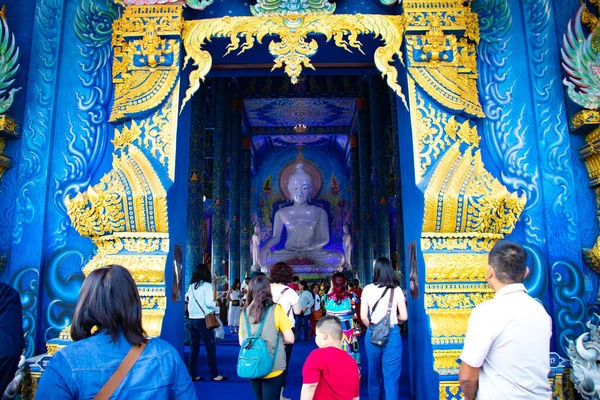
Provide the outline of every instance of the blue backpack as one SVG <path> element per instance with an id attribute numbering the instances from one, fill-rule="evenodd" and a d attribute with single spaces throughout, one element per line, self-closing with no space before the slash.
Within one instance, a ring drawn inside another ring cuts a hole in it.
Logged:
<path id="1" fill-rule="evenodd" d="M 251 379 L 259 379 L 265 377 L 272 371 L 277 353 L 279 344 L 279 336 L 278 334 L 273 355 L 271 355 L 266 342 L 260 337 L 262 332 L 263 327 L 270 311 L 273 306 L 270 306 L 266 311 L 262 320 L 259 325 L 255 334 L 252 333 L 246 310 L 244 310 L 243 315 L 245 322 L 246 331 L 248 336 L 242 344 L 239 354 L 237 366 L 237 373 L 240 378 Z"/>

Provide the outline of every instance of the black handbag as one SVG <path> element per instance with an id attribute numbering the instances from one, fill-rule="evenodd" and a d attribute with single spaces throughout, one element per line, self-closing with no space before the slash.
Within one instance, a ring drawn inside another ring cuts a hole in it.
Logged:
<path id="1" fill-rule="evenodd" d="M 388 341 L 389 337 L 390 329 L 390 317 L 394 294 L 394 290 L 392 290 L 388 304 L 388 308 L 385 315 L 379 322 L 375 324 L 371 324 L 371 328 L 370 343 L 377 346 L 382 347 L 386 345 Z M 386 288 L 380 299 L 375 304 L 371 313 L 372 314 L 375 310 L 379 302 L 385 295 L 389 288 Z"/>

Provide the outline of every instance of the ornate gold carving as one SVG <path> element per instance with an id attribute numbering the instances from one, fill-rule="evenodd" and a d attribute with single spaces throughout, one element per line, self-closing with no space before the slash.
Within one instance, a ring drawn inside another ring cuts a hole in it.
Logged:
<path id="1" fill-rule="evenodd" d="M 458 144 L 454 144 L 446 153 L 438 164 L 433 176 L 425 192 L 425 215 L 422 232 L 472 232 L 506 234 L 512 231 L 526 203 L 526 199 L 524 195 L 520 197 L 515 193 L 510 193 L 501 183 L 485 170 L 479 149 L 473 154 L 474 147 L 470 147 L 462 155 Z"/>
<path id="2" fill-rule="evenodd" d="M 165 266 L 167 255 L 143 255 L 139 254 L 129 255 L 120 255 L 96 255 L 84 268 L 84 273 L 87 275 L 92 271 L 103 266 L 114 264 L 123 266 L 128 269 L 137 283 L 140 284 L 144 283 L 155 284 L 164 283 Z"/>
<path id="3" fill-rule="evenodd" d="M 164 318 L 165 310 L 151 310 L 143 309 L 142 312 L 143 323 L 143 327 L 147 334 L 151 337 L 158 337 L 161 333 L 163 318 Z"/>
<path id="4" fill-rule="evenodd" d="M 114 22 L 113 27 L 113 45 L 118 44 L 119 38 L 139 37 L 153 31 L 156 35 L 165 36 L 180 36 L 183 25 L 182 13 L 183 9 L 181 5 L 152 5 L 136 6 L 130 5 L 125 8 L 122 17 Z"/>
<path id="5" fill-rule="evenodd" d="M 429 316 L 432 335 L 432 343 L 437 344 L 443 344 L 462 343 L 466 332 L 471 311 L 470 309 L 462 310 L 446 310 L 430 309 L 426 312 Z"/>
<path id="6" fill-rule="evenodd" d="M 408 69 L 413 79 L 433 98 L 442 105 L 457 111 L 463 111 L 474 116 L 484 117 L 485 115 L 478 100 L 476 54 L 474 45 L 462 40 L 458 43 L 454 35 L 445 36 L 448 45 L 433 45 L 428 42 L 426 36 L 407 36 L 406 40 L 409 65 Z"/>
<path id="7" fill-rule="evenodd" d="M 488 263 L 488 254 L 458 253 L 425 253 L 424 256 L 426 267 L 426 282 L 448 281 L 475 282 L 485 282 Z"/>
<path id="8" fill-rule="evenodd" d="M 130 117 L 137 117 L 161 105 L 173 91 L 178 82 L 180 45 L 178 40 L 165 38 L 165 36 L 179 36 L 183 27 L 182 6 L 157 6 L 127 6 L 123 16 L 113 24 L 113 45 L 114 49 L 113 66 L 113 79 L 115 87 L 115 96 L 110 121 L 117 121 Z"/>
<path id="9" fill-rule="evenodd" d="M 139 253 L 160 251 L 165 253 L 169 251 L 169 241 L 168 234 L 154 234 L 146 233 L 133 235 L 133 234 L 116 233 L 113 235 L 109 235 L 93 239 L 94 244 L 97 246 L 99 255 L 111 255 L 116 254 L 124 250 L 131 252 L 135 252 Z"/>
<path id="10" fill-rule="evenodd" d="M 460 385 L 458 381 L 440 381 L 439 387 L 440 391 L 440 400 L 463 400 L 462 391 Z"/>
<path id="11" fill-rule="evenodd" d="M 186 63 L 192 58 L 196 69 L 190 73 L 191 86 L 187 91 L 182 106 L 189 100 L 211 68 L 212 60 L 210 53 L 201 47 L 213 37 L 225 37 L 230 39 L 225 56 L 235 50 L 240 49 L 240 53 L 252 48 L 256 42 L 262 43 L 263 38 L 268 35 L 278 35 L 281 41 L 272 41 L 268 47 L 275 60 L 274 68 L 281 68 L 285 63 L 285 72 L 290 76 L 292 83 L 296 83 L 303 67 L 314 69 L 309 59 L 317 50 L 317 44 L 314 39 L 308 40 L 309 34 L 321 34 L 326 36 L 327 41 L 333 39 L 336 45 L 350 52 L 352 48 L 362 51 L 362 45 L 358 40 L 358 34 L 372 34 L 382 39 L 386 43 L 375 51 L 375 65 L 387 79 L 387 83 L 406 103 L 397 80 L 398 73 L 392 62 L 397 55 L 402 60 L 401 46 L 403 38 L 405 20 L 403 16 L 308 14 L 294 18 L 275 15 L 256 17 L 224 17 L 220 19 L 208 19 L 185 22 L 183 35 L 186 54 Z"/>
<path id="12" fill-rule="evenodd" d="M 592 13 L 585 7 L 582 14 L 581 20 L 592 32 L 598 25 L 598 17 Z M 593 3 L 595 2 L 592 0 L 592 4 Z"/>
<path id="13" fill-rule="evenodd" d="M 422 180 L 428 169 L 446 148 L 458 142 L 465 143 L 472 146 L 478 147 L 480 139 L 476 126 L 471 127 L 471 123 L 467 120 L 459 123 L 454 116 L 434 107 L 431 103 L 427 105 L 425 100 L 421 94 L 416 91 L 412 92 L 414 85 L 414 81 L 409 79 L 409 89 L 414 95 L 414 100 L 412 94 L 410 99 L 412 113 L 413 129 L 415 133 L 419 158 L 419 172 L 418 170 L 419 181 Z"/>
<path id="14" fill-rule="evenodd" d="M 139 287 L 139 291 L 142 307 L 144 309 L 159 309 L 166 310 L 166 294 L 164 286 L 159 287 Z"/>
<path id="15" fill-rule="evenodd" d="M 493 299 L 494 293 L 491 289 L 487 292 L 463 293 L 444 293 L 438 294 L 430 293 L 426 293 L 425 300 L 425 308 L 450 309 L 460 309 L 473 308 L 487 300 Z"/>
<path id="16" fill-rule="evenodd" d="M 67 196 L 65 200 L 65 204 L 73 226 L 81 235 L 90 237 L 99 236 L 112 232 L 124 230 L 125 226 L 124 219 L 124 208 L 121 195 L 125 192 L 123 185 L 113 170 L 101 179 L 100 184 L 93 187 L 89 186 L 86 193 L 80 193 L 72 200 Z"/>
<path id="17" fill-rule="evenodd" d="M 600 111 L 592 110 L 585 110 L 585 109 L 578 112 L 572 116 L 570 122 L 570 126 L 571 130 L 577 130 L 582 127 L 588 125 L 595 126 L 600 125 Z"/>
<path id="18" fill-rule="evenodd" d="M 0 137 L 0 178 L 3 176 L 4 172 L 12 167 L 12 158 L 4 154 L 3 154 L 6 144 L 5 140 L 7 140 L 3 137 Z"/>
<path id="19" fill-rule="evenodd" d="M 596 127 L 585 135 L 586 145 L 579 149 L 580 158 L 584 161 L 588 173 L 589 181 L 589 186 L 595 190 L 596 196 L 597 209 L 600 210 L 600 118 L 600 114 L 596 111 L 582 110 L 572 118 L 572 125 L 577 126 L 594 126 Z M 595 272 L 600 274 L 600 235 L 591 249 L 583 249 L 584 259 L 589 268 Z"/>
<path id="20" fill-rule="evenodd" d="M 115 53 L 114 60 L 113 78 L 115 85 L 115 98 L 110 119 L 111 123 L 129 117 L 138 117 L 161 105 L 173 91 L 179 80 L 179 72 L 178 61 L 180 53 L 180 43 L 175 40 L 158 39 L 158 37 L 149 34 L 148 37 L 154 37 L 154 41 L 158 40 L 159 49 L 144 48 L 144 41 L 136 41 L 123 44 L 123 52 Z M 136 55 L 140 55 L 139 59 Z"/>
<path id="21" fill-rule="evenodd" d="M 0 135 L 6 136 L 10 138 L 18 138 L 20 134 L 20 124 L 15 121 L 15 120 L 4 114 L 0 114 Z"/>
<path id="22" fill-rule="evenodd" d="M 433 350 L 434 362 L 434 370 L 441 375 L 457 375 L 459 370 L 459 364 L 456 362 L 461 353 L 461 350 L 456 350 Z"/>
<path id="23" fill-rule="evenodd" d="M 489 251 L 493 247 L 497 240 L 503 238 L 503 234 L 481 233 L 436 233 L 422 232 L 421 245 L 422 250 L 442 250 L 449 251 L 458 250 Z"/>
<path id="24" fill-rule="evenodd" d="M 140 122 L 132 121 L 129 127 L 124 126 L 115 133 L 114 143 L 117 154 L 113 160 L 113 169 L 101 179 L 100 184 L 88 188 L 87 193 L 79 193 L 74 199 L 66 198 L 65 203 L 73 225 L 82 236 L 98 237 L 117 232 L 130 231 L 137 232 L 168 232 L 166 192 L 157 172 L 148 158 L 135 144 L 141 145 L 164 166 L 168 168 L 168 176 L 174 178 L 175 135 L 176 123 L 172 117 L 176 112 L 177 107 L 172 95 L 168 102 L 151 117 Z"/>

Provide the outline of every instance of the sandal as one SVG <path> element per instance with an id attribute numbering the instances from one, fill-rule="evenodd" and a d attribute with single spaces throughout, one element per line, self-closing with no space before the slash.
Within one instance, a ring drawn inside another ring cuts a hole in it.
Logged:
<path id="1" fill-rule="evenodd" d="M 204 378 L 200 376 L 195 376 L 197 377 L 192 378 L 192 381 L 202 381 L 206 380 Z"/>
<path id="2" fill-rule="evenodd" d="M 221 379 L 211 378 L 212 381 L 217 382 L 222 382 L 228 380 L 228 377 L 225 376 L 221 376 Z"/>

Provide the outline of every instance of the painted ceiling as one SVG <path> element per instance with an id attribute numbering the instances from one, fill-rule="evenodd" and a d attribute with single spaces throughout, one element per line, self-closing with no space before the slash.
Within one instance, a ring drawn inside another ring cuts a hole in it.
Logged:
<path id="1" fill-rule="evenodd" d="M 356 112 L 356 99 L 352 98 L 250 98 L 244 100 L 244 107 L 249 127 L 254 128 L 292 127 L 302 123 L 308 127 L 351 126 Z"/>

